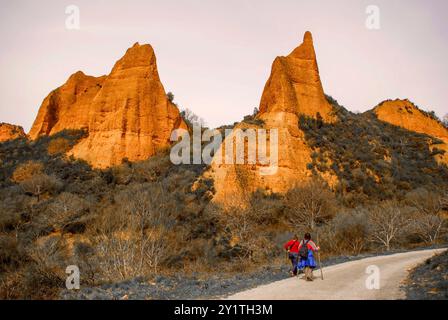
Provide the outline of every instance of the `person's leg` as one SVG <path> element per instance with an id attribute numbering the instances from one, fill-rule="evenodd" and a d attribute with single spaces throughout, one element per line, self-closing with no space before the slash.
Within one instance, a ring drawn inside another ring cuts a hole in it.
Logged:
<path id="1" fill-rule="evenodd" d="M 291 276 L 293 275 L 295 264 L 294 257 L 290 252 L 289 254 L 289 258 L 291 262 L 292 267 L 290 271 Z"/>
<path id="2" fill-rule="evenodd" d="M 307 269 L 308 272 L 307 277 L 307 281 L 313 281 L 313 279 L 312 268 L 308 266 Z"/>
<path id="3" fill-rule="evenodd" d="M 297 258 L 299 259 L 298 262 L 299 260 L 298 265 L 298 271 L 299 273 L 303 273 L 305 268 L 305 262 L 301 257 Z"/>
<path id="4" fill-rule="evenodd" d="M 313 274 L 313 270 L 316 266 L 316 264 L 314 258 L 313 252 L 310 251 L 307 261 L 307 265 L 309 270 L 308 278 L 309 276 L 309 281 L 312 281 L 314 278 Z"/>
<path id="5" fill-rule="evenodd" d="M 291 254 L 292 271 L 292 275 L 294 275 L 294 277 L 297 273 L 297 256 L 295 254 Z"/>

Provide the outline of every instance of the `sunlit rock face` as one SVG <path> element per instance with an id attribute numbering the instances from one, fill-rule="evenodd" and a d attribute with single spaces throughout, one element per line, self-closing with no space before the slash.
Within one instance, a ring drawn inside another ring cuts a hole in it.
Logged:
<path id="1" fill-rule="evenodd" d="M 303 115 L 316 118 L 319 114 L 324 121 L 330 122 L 336 120 L 332 114 L 332 107 L 326 100 L 319 74 L 318 66 L 311 33 L 305 32 L 303 43 L 295 49 L 286 57 L 277 57 L 272 66 L 271 74 L 265 86 L 261 100 L 260 107 L 260 115 L 267 113 L 284 112 L 296 114 L 298 116 Z"/>
<path id="2" fill-rule="evenodd" d="M 446 143 L 448 143 L 448 130 L 443 125 L 420 110 L 414 104 L 408 100 L 401 100 L 397 99 L 383 102 L 373 110 L 379 120 L 404 128 L 408 130 L 429 135 L 442 140 Z"/>
<path id="3" fill-rule="evenodd" d="M 398 99 L 396 100 L 385 101 L 373 109 L 373 111 L 379 120 L 383 121 L 408 130 L 428 135 L 429 136 L 440 140 L 444 143 L 435 143 L 435 141 L 429 141 L 430 147 L 432 149 L 436 148 L 440 150 L 445 150 L 444 154 L 439 153 L 435 155 L 435 158 L 438 163 L 443 163 L 448 164 L 448 129 L 439 122 L 423 112 L 409 100 L 402 100 Z"/>
<path id="4" fill-rule="evenodd" d="M 178 108 L 167 99 L 165 91 L 159 77 L 154 51 L 150 45 L 140 45 L 136 43 L 133 47 L 129 48 L 126 53 L 115 65 L 109 75 L 100 77 L 85 76 L 81 71 L 73 74 L 64 85 L 51 92 L 44 100 L 29 135 L 33 140 L 43 135 L 51 135 L 66 129 L 81 129 L 86 130 L 88 136 L 82 140 L 70 151 L 69 155 L 85 160 L 95 167 L 104 168 L 120 164 L 125 158 L 131 161 L 137 161 L 144 160 L 153 155 L 160 149 L 170 145 L 170 134 L 176 128 L 187 128 L 179 113 Z"/>
<path id="5" fill-rule="evenodd" d="M 277 170 L 273 170 L 273 174 L 263 175 L 261 169 L 267 167 L 259 163 L 255 165 L 235 165 L 215 162 L 222 156 L 223 150 L 216 155 L 211 168 L 207 174 L 211 176 L 215 182 L 216 193 L 213 201 L 220 203 L 228 203 L 246 201 L 255 190 L 263 190 L 268 192 L 283 193 L 312 176 L 306 165 L 311 162 L 311 149 L 306 145 L 304 133 L 299 127 L 299 120 L 301 116 L 305 116 L 320 119 L 325 122 L 333 122 L 337 120 L 333 113 L 333 108 L 327 101 L 322 87 L 311 32 L 306 32 L 302 44 L 293 50 L 291 54 L 285 57 L 277 57 L 273 63 L 271 74 L 264 88 L 257 117 L 260 122 L 259 126 L 243 123 L 237 125 L 235 129 L 266 129 L 269 135 L 270 130 L 274 129 L 278 130 L 278 159 Z M 226 139 L 233 139 L 232 135 Z M 327 181 L 334 178 L 327 177 Z"/>
<path id="6" fill-rule="evenodd" d="M 26 136 L 24 131 L 22 127 L 6 123 L 0 123 L 0 143 L 3 142 L 20 138 L 25 138 Z"/>

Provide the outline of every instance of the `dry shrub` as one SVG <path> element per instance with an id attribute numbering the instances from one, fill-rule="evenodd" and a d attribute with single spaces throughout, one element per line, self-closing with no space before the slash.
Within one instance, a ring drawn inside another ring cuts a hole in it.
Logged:
<path id="1" fill-rule="evenodd" d="M 152 182 L 156 181 L 159 176 L 161 176 L 171 165 L 170 157 L 162 153 L 156 155 L 150 159 L 146 161 L 140 162 L 133 164 L 133 172 L 136 177 L 141 177 L 144 181 L 148 182 Z"/>
<path id="2" fill-rule="evenodd" d="M 255 192 L 252 196 L 249 202 L 250 206 L 247 213 L 254 222 L 259 225 L 273 225 L 279 223 L 284 216 L 284 207 L 280 199 L 278 199 L 273 196 L 264 194 L 261 192 Z"/>
<path id="3" fill-rule="evenodd" d="M 47 150 L 47 151 L 50 155 L 63 154 L 70 150 L 71 148 L 70 142 L 66 139 L 61 137 L 60 138 L 52 139 L 48 145 Z"/>
<path id="4" fill-rule="evenodd" d="M 59 292 L 64 286 L 65 282 L 66 274 L 64 273 L 67 263 L 64 259 L 62 250 L 59 239 L 51 238 L 40 245 L 32 245 L 27 248 L 28 258 L 29 262 L 16 272 L 8 275 L 3 284 L 6 287 L 2 288 L 5 294 L 14 295 L 14 299 L 56 299 Z M 17 287 L 11 289 L 12 285 Z"/>
<path id="5" fill-rule="evenodd" d="M 81 242 L 74 242 L 72 252 L 70 240 L 56 236 L 50 236 L 52 237 L 42 238 L 25 249 L 26 256 L 21 259 L 27 263 L 23 263 L 17 267 L 12 267 L 0 276 L 0 298 L 5 299 L 57 299 L 60 291 L 65 288 L 65 282 L 67 275 L 65 272 L 67 266 L 72 265 L 76 265 L 80 268 L 81 276 L 81 285 L 96 285 L 95 278 L 97 271 L 98 273 L 94 252 L 88 244 Z"/>
<path id="6" fill-rule="evenodd" d="M 108 280 L 121 280 L 139 276 L 145 276 L 157 273 L 161 262 L 167 252 L 166 236 L 172 222 L 173 210 L 172 204 L 167 193 L 160 184 L 145 184 L 132 186 L 116 195 L 116 207 L 107 209 L 95 224 L 96 242 L 96 249 L 103 277 Z"/>
<path id="7" fill-rule="evenodd" d="M 18 245 L 17 237 L 0 234 L 0 272 L 10 271 L 9 269 L 17 267 L 20 263 L 22 259 L 22 256 L 19 250 Z"/>
<path id="8" fill-rule="evenodd" d="M 19 299 L 23 298 L 23 280 L 20 271 L 11 271 L 11 272 L 0 274 L 0 300 L 8 300 Z"/>
<path id="9" fill-rule="evenodd" d="M 17 229 L 20 225 L 21 224 L 21 220 L 20 213 L 17 212 L 13 210 L 7 210 L 10 208 L 7 208 L 3 207 L 4 203 L 0 203 L 0 231 L 6 231 L 13 230 L 17 231 Z"/>
<path id="10" fill-rule="evenodd" d="M 37 197 L 38 201 L 39 201 L 41 195 L 48 193 L 52 194 L 58 191 L 63 187 L 62 183 L 56 176 L 43 173 L 44 167 L 42 163 L 34 161 L 29 161 L 25 163 L 18 166 L 14 172 L 11 178 L 14 182 L 18 183 L 24 192 Z"/>
<path id="11" fill-rule="evenodd" d="M 332 222 L 334 228 L 333 249 L 336 253 L 348 253 L 352 255 L 358 255 L 364 250 L 367 245 L 367 240 L 369 233 L 369 227 L 367 221 L 367 213 L 363 210 L 358 210 L 351 212 L 345 212 L 338 214 Z"/>
<path id="12" fill-rule="evenodd" d="M 117 183 L 124 185 L 130 184 L 132 182 L 138 182 L 142 183 L 147 182 L 154 182 L 167 171 L 170 166 L 172 165 L 169 156 L 165 152 L 160 152 L 153 156 L 149 159 L 144 161 L 133 163 L 125 161 L 119 166 L 112 168 L 113 173 Z"/>
<path id="13" fill-rule="evenodd" d="M 269 220 L 263 222 L 262 213 L 263 203 L 260 202 L 260 207 L 252 207 L 249 203 L 243 202 L 239 196 L 229 196 L 226 200 L 226 205 L 221 207 L 208 207 L 218 222 L 222 236 L 222 240 L 218 249 L 218 255 L 223 258 L 230 259 L 237 258 L 238 264 L 244 264 L 249 261 L 254 262 L 261 261 L 271 254 L 274 249 L 274 244 L 266 236 L 262 229 Z"/>
<path id="14" fill-rule="evenodd" d="M 188 246 L 185 246 L 185 251 L 179 253 L 184 256 L 185 259 L 178 259 L 181 257 L 173 255 L 168 258 L 171 258 L 167 262 L 175 268 L 179 267 L 183 267 L 184 271 L 188 273 L 197 272 L 211 272 L 216 271 L 215 267 L 216 265 L 216 253 L 215 246 L 213 241 L 209 239 L 199 239 L 188 240 Z M 179 269 L 174 269 L 175 271 Z"/>
<path id="15" fill-rule="evenodd" d="M 95 250 L 90 244 L 83 242 L 76 242 L 74 245 L 74 257 L 77 265 L 82 273 L 81 281 L 81 285 L 86 285 L 93 286 L 97 283 L 97 278 L 100 272 L 98 261 Z"/>
<path id="16" fill-rule="evenodd" d="M 423 188 L 420 188 L 406 194 L 405 202 L 415 208 L 412 217 L 412 231 L 419 236 L 420 239 L 429 244 L 433 244 L 437 242 L 440 237 L 446 232 L 446 228 L 447 222 L 444 216 L 444 209 L 445 209 L 448 197 L 448 193 L 444 193 L 440 194 L 435 192 L 431 192 Z"/>
<path id="17" fill-rule="evenodd" d="M 163 241 L 157 232 L 148 232 L 144 234 L 144 238 L 138 236 L 134 234 L 117 234 L 111 238 L 107 237 L 103 237 L 99 239 L 99 243 L 97 250 L 100 255 L 100 265 L 101 271 L 107 280 L 123 280 L 140 276 L 145 276 L 157 273 L 160 262 L 166 249 Z"/>
<path id="18" fill-rule="evenodd" d="M 125 185 L 129 184 L 132 180 L 132 169 L 129 165 L 129 164 L 126 163 L 119 166 L 116 166 L 111 169 L 114 178 L 116 183 L 120 185 Z"/>
<path id="19" fill-rule="evenodd" d="M 29 161 L 27 162 L 19 165 L 15 170 L 11 178 L 13 182 L 19 183 L 28 180 L 30 180 L 33 176 L 41 174 L 43 172 L 44 166 L 41 162 L 33 161 Z"/>
<path id="20" fill-rule="evenodd" d="M 41 174 L 35 174 L 31 178 L 21 181 L 20 185 L 24 192 L 32 195 L 36 197 L 39 202 L 41 195 L 48 193 L 53 194 L 59 191 L 63 186 L 62 182 L 55 176 L 51 175 Z"/>
<path id="21" fill-rule="evenodd" d="M 290 225 L 294 228 L 302 230 L 314 231 L 317 225 L 329 221 L 334 215 L 337 208 L 337 204 L 334 195 L 324 183 L 316 179 L 313 179 L 288 191 L 285 197 L 286 212 Z"/>
<path id="22" fill-rule="evenodd" d="M 63 192 L 55 198 L 53 202 L 49 206 L 49 212 L 45 217 L 47 220 L 45 225 L 52 225 L 56 230 L 60 230 L 63 234 L 67 226 L 79 220 L 83 215 L 89 206 L 89 203 L 85 200 L 74 194 L 66 192 Z"/>

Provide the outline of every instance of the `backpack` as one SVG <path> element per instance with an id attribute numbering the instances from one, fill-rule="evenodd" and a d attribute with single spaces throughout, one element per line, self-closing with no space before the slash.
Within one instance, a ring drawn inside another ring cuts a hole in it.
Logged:
<path id="1" fill-rule="evenodd" d="M 300 248 L 299 252 L 299 256 L 303 259 L 308 259 L 308 249 L 307 245 L 309 241 L 308 239 L 308 241 L 304 241 L 304 242 Z"/>

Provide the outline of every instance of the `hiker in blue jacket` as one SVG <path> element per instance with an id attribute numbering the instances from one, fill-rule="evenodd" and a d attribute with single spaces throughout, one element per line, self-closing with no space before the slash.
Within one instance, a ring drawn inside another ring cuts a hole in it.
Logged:
<path id="1" fill-rule="evenodd" d="M 305 275 L 304 279 L 308 281 L 313 281 L 313 271 L 316 267 L 316 263 L 314 257 L 314 253 L 321 249 L 312 241 L 310 233 L 306 233 L 303 240 L 302 239 L 299 245 L 299 256 L 300 260 L 298 266 L 300 270 L 304 270 Z"/>

